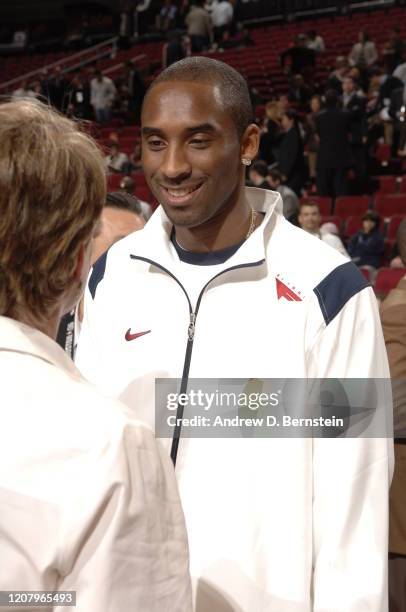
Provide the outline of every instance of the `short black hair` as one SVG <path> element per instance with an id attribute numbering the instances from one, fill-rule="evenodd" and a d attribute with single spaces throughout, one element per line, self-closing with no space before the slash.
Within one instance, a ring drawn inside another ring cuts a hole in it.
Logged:
<path id="1" fill-rule="evenodd" d="M 269 172 L 269 174 L 270 178 L 274 181 L 278 181 L 281 183 L 283 183 L 283 176 L 281 172 L 275 168 L 272 168 Z"/>
<path id="2" fill-rule="evenodd" d="M 141 207 L 139 200 L 134 196 L 126 192 L 111 192 L 107 194 L 105 206 L 122 210 L 126 210 L 135 214 L 142 214 Z"/>
<path id="3" fill-rule="evenodd" d="M 381 221 L 379 214 L 375 211 L 371 210 L 368 210 L 362 217 L 362 221 L 366 220 L 370 220 L 374 222 L 375 224 L 375 229 L 378 229 Z"/>
<path id="4" fill-rule="evenodd" d="M 210 83 L 219 87 L 224 107 L 230 114 L 237 130 L 237 134 L 241 138 L 246 129 L 253 121 L 253 110 L 247 83 L 242 75 L 226 63 L 203 56 L 189 57 L 174 63 L 163 71 L 150 85 L 145 100 L 148 96 L 148 93 L 158 84 L 166 82 L 195 82 Z"/>
<path id="5" fill-rule="evenodd" d="M 338 100 L 339 100 L 337 91 L 333 89 L 328 89 L 325 95 L 325 106 L 328 108 L 336 108 L 338 104 Z"/>
<path id="6" fill-rule="evenodd" d="M 254 161 L 250 169 L 256 172 L 265 179 L 268 175 L 268 167 L 265 161 L 261 160 L 258 160 Z"/>

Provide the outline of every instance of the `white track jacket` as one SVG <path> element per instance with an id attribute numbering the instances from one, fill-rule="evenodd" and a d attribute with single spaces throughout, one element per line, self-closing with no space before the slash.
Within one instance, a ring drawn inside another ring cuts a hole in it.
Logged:
<path id="1" fill-rule="evenodd" d="M 172 464 L 148 428 L 130 419 L 125 406 L 102 395 L 83 379 L 69 357 L 54 341 L 37 330 L 5 317 L 0 317 L 0 376 L 2 400 L 0 410 L 0 591 L 76 591 L 76 607 L 53 605 L 41 607 L 41 611 L 110 612 L 191 612 L 191 594 L 186 531 Z M 34 612 L 40 608 L 25 604 L 24 610 Z M 1 610 L 16 610 L 13 606 Z"/>
<path id="2" fill-rule="evenodd" d="M 338 252 L 283 219 L 282 202 L 278 193 L 247 188 L 248 203 L 266 215 L 261 225 L 228 261 L 217 266 L 207 266 L 207 277 L 200 289 L 193 286 L 193 268 L 198 278 L 202 267 L 181 263 L 170 240 L 171 224 L 160 207 L 143 230 L 119 242 L 95 264 L 85 299 L 85 315 L 76 361 L 83 373 L 105 391 L 124 400 L 132 410 L 142 406 L 146 420 L 154 422 L 153 377 L 274 378 L 388 378 L 389 373 L 375 296 L 355 266 Z M 387 563 L 388 491 L 392 470 L 392 441 L 384 436 L 370 439 L 180 439 L 176 470 L 188 530 L 195 606 L 197 612 L 385 612 L 387 608 Z"/>

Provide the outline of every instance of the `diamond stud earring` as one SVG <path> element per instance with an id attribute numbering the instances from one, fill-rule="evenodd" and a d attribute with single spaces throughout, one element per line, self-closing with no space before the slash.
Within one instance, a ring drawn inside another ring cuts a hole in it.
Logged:
<path id="1" fill-rule="evenodd" d="M 242 158 L 242 160 L 241 160 L 243 165 L 247 166 L 251 165 L 251 160 L 247 158 Z"/>

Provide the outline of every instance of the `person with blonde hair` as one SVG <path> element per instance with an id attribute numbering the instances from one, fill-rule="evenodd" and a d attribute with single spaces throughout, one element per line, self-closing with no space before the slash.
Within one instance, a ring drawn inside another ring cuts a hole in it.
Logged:
<path id="1" fill-rule="evenodd" d="M 26 591 L 22 603 L 47 603 L 47 612 L 76 601 L 76 612 L 108 612 L 135 609 L 141 612 L 191 611 L 187 542 L 183 516 L 170 461 L 156 444 L 151 430 L 130 418 L 124 406 L 102 395 L 83 379 L 71 360 L 54 341 L 60 317 L 77 304 L 89 271 L 93 237 L 107 193 L 103 158 L 95 142 L 73 123 L 37 101 L 19 101 L 0 104 L 0 363 L 2 398 L 0 409 L 1 444 L 0 449 L 0 556 L 1 562 L 0 591 Z M 16 594 L 4 594 L 6 606 L 17 603 Z"/>

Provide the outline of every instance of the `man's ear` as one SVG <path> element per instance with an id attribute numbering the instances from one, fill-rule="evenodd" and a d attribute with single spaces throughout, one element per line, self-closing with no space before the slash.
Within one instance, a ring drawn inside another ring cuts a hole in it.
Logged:
<path id="1" fill-rule="evenodd" d="M 258 126 L 254 124 L 250 124 L 246 129 L 242 137 L 241 142 L 241 146 L 240 153 L 241 159 L 246 159 L 251 160 L 255 159 L 258 153 L 260 140 L 260 130 Z"/>

